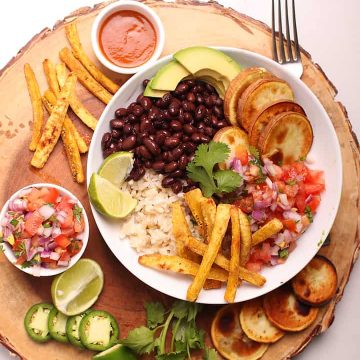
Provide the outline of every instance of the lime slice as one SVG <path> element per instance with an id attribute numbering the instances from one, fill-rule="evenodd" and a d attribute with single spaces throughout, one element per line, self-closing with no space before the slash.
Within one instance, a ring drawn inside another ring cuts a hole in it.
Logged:
<path id="1" fill-rule="evenodd" d="M 136 357 L 131 350 L 123 345 L 119 344 L 118 344 L 100 353 L 96 354 L 93 358 L 93 360 L 136 360 Z"/>
<path id="2" fill-rule="evenodd" d="M 137 204 L 137 200 L 131 197 L 129 193 L 121 191 L 116 187 L 109 181 L 103 178 L 94 172 L 91 177 L 89 186 L 88 191 L 91 201 L 95 208 L 101 213 L 108 216 L 115 218 L 124 218 L 135 208 Z"/>
<path id="3" fill-rule="evenodd" d="M 96 301 L 103 288 L 103 273 L 98 263 L 90 259 L 80 259 L 76 264 L 66 271 L 55 278 L 52 283 L 51 291 L 53 302 L 57 309 L 64 314 L 68 316 L 73 316 L 82 313 L 92 306 Z"/>
<path id="4" fill-rule="evenodd" d="M 120 187 L 124 180 L 132 169 L 134 160 L 133 157 L 133 153 L 129 152 L 116 152 L 105 159 L 98 171 L 98 174 L 109 181 L 117 187 Z"/>

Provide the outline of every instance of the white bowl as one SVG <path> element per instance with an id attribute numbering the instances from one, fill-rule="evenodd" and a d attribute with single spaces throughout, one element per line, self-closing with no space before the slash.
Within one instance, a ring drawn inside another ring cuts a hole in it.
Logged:
<path id="1" fill-rule="evenodd" d="M 85 210 L 83 206 L 76 196 L 69 191 L 62 187 L 54 184 L 46 183 L 37 183 L 26 186 L 14 193 L 4 205 L 1 211 L 0 216 L 0 222 L 4 218 L 9 206 L 9 202 L 17 198 L 22 191 L 32 187 L 41 188 L 46 187 L 50 188 L 54 188 L 59 191 L 60 195 L 64 195 L 77 202 L 77 204 L 83 211 L 84 220 L 85 224 L 83 235 L 82 237 L 83 245 L 79 253 L 72 257 L 70 260 L 69 266 L 65 267 L 59 267 L 55 269 L 40 268 L 40 273 L 34 271 L 33 267 L 23 268 L 19 265 L 16 264 L 16 258 L 10 246 L 6 242 L 2 243 L 4 250 L 4 254 L 12 264 L 22 271 L 26 273 L 37 277 L 46 276 L 53 276 L 63 272 L 67 270 L 71 267 L 80 259 L 84 252 L 86 248 L 88 242 L 89 234 L 89 224 L 87 215 Z"/>
<path id="2" fill-rule="evenodd" d="M 160 56 L 163 50 L 165 42 L 165 33 L 163 25 L 158 15 L 148 6 L 136 1 L 126 0 L 113 3 L 102 10 L 96 17 L 92 27 L 91 40 L 93 49 L 98 59 L 104 66 L 113 71 L 122 74 L 133 74 L 143 70 L 155 63 L 155 62 Z M 157 37 L 157 43 L 153 55 L 143 64 L 136 67 L 120 67 L 109 61 L 104 55 L 99 45 L 99 32 L 104 21 L 112 14 L 122 10 L 131 10 L 139 13 L 146 17 L 151 22 L 155 29 Z"/>
<path id="3" fill-rule="evenodd" d="M 317 253 L 331 228 L 339 205 L 342 186 L 342 163 L 339 143 L 333 126 L 326 112 L 317 98 L 305 84 L 277 63 L 261 55 L 244 50 L 226 47 L 217 48 L 233 58 L 245 67 L 255 66 L 263 67 L 288 82 L 294 91 L 296 100 L 305 110 L 313 127 L 314 141 L 308 158 L 315 162 L 309 167 L 325 171 L 326 190 L 322 195 L 322 199 L 313 222 L 307 231 L 298 239 L 296 248 L 284 264 L 273 267 L 267 267 L 260 273 L 267 278 L 265 286 L 258 288 L 244 282 L 237 292 L 235 302 L 248 300 L 265 294 L 285 283 L 299 272 Z M 154 270 L 143 266 L 138 263 L 138 253 L 132 248 L 127 240 L 121 238 L 118 224 L 111 221 L 92 208 L 93 215 L 99 229 L 105 241 L 114 254 L 125 267 L 141 280 L 150 286 L 168 295 L 185 300 L 187 289 L 191 281 L 191 277 L 170 272 Z M 89 183 L 92 172 L 97 172 L 103 160 L 101 145 L 102 135 L 109 130 L 109 121 L 113 118 L 115 110 L 120 107 L 124 107 L 132 103 L 143 89 L 142 82 L 146 78 L 150 79 L 158 70 L 172 59 L 172 54 L 161 59 L 152 67 L 134 76 L 124 84 L 104 110 L 93 136 L 89 152 L 87 167 L 87 179 Z M 202 291 L 197 301 L 201 303 L 220 304 L 224 303 L 224 286 L 220 289 Z"/>

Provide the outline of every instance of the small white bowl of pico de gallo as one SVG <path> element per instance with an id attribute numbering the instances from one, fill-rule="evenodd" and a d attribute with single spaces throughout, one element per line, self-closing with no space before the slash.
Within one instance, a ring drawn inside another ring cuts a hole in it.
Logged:
<path id="1" fill-rule="evenodd" d="M 11 263 L 24 272 L 37 277 L 57 275 L 74 265 L 81 257 L 87 245 L 89 234 L 89 225 L 87 216 L 84 208 L 80 201 L 69 191 L 57 185 L 45 183 L 40 183 L 27 186 L 14 193 L 2 208 L 0 215 L 0 244 L 5 255 Z"/>

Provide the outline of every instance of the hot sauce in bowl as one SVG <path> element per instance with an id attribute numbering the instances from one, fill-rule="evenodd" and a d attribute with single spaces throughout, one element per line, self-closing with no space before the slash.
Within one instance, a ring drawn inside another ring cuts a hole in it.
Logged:
<path id="1" fill-rule="evenodd" d="M 155 12 L 149 7 L 141 3 L 133 1 L 121 1 L 110 5 L 101 11 L 95 20 L 92 30 L 92 43 L 95 54 L 102 64 L 111 70 L 119 73 L 130 74 L 138 72 L 158 59 L 164 46 L 164 30 L 161 21 Z"/>

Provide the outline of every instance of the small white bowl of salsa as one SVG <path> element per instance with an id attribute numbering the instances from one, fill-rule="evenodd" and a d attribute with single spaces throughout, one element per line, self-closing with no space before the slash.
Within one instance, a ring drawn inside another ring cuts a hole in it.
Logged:
<path id="1" fill-rule="evenodd" d="M 96 18 L 93 24 L 91 38 L 93 49 L 97 57 L 102 64 L 109 69 L 115 72 L 125 74 L 133 74 L 154 63 L 160 56 L 163 50 L 165 41 L 165 32 L 161 21 L 158 15 L 150 7 L 135 1 L 119 1 L 108 6 L 101 11 Z"/>

